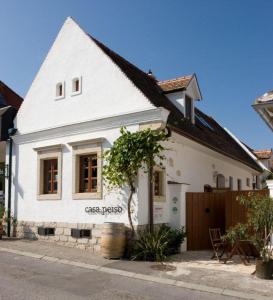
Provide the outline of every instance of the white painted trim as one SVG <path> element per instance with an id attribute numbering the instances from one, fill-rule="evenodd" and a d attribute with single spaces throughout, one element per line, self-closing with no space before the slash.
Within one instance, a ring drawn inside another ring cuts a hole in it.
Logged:
<path id="1" fill-rule="evenodd" d="M 16 144 L 21 144 L 39 141 L 43 141 L 49 139 L 61 137 L 74 135 L 84 133 L 96 132 L 97 131 L 121 127 L 121 126 L 125 126 L 144 123 L 149 122 L 162 121 L 166 124 L 169 113 L 169 111 L 164 108 L 160 107 L 161 108 L 150 109 L 142 111 L 130 112 L 126 114 L 109 116 L 104 118 L 89 120 L 83 122 L 71 124 L 66 124 L 62 126 L 50 128 L 45 129 L 37 131 L 29 132 L 21 134 L 18 132 L 13 138 Z"/>

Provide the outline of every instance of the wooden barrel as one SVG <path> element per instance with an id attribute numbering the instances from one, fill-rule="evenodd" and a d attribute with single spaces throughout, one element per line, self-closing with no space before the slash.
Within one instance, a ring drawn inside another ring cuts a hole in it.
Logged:
<path id="1" fill-rule="evenodd" d="M 125 248 L 125 227 L 123 223 L 112 223 L 108 222 L 110 223 L 104 223 L 102 231 L 101 244 L 101 255 L 104 257 L 109 259 L 120 258 L 123 256 Z"/>

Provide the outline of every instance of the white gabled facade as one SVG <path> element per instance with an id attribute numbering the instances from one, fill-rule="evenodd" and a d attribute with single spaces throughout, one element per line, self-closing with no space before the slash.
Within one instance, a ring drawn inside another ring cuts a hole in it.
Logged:
<path id="1" fill-rule="evenodd" d="M 64 24 L 50 50 L 32 84 L 26 96 L 16 120 L 16 125 L 20 134 L 76 123 L 82 122 L 115 115 L 146 110 L 154 107 L 149 101 L 133 84 L 126 76 L 78 25 L 69 17 Z M 81 78 L 82 92 L 77 95 L 72 95 L 72 80 L 76 77 Z M 56 97 L 56 85 L 63 82 L 65 96 L 60 98 Z"/>
<path id="2" fill-rule="evenodd" d="M 73 244 L 77 241 L 70 236 L 70 229 L 76 227 L 92 230 L 92 239 L 81 247 L 92 247 L 95 251 L 99 249 L 99 225 L 105 222 L 121 222 L 128 224 L 126 207 L 128 191 L 108 191 L 103 182 L 98 182 L 97 192 L 89 197 L 77 194 L 74 189 L 77 184 L 76 171 L 78 167 L 76 159 L 77 153 L 88 153 L 97 150 L 99 169 L 103 165 L 101 154 L 112 145 L 119 135 L 120 126 L 126 126 L 131 131 L 138 131 L 146 124 L 166 125 L 169 113 L 166 109 L 154 106 L 121 70 L 72 19 L 68 18 L 64 24 L 31 86 L 16 119 L 17 133 L 14 137 L 13 164 L 12 210 L 19 221 L 18 233 L 32 238 L 37 237 L 37 226 L 56 227 L 55 236 L 41 238 Z M 241 179 L 242 189 L 250 189 L 255 171 L 242 163 L 227 157 L 173 132 L 167 144 L 164 181 L 164 198 L 155 203 L 155 223 L 169 223 L 176 227 L 185 226 L 185 191 L 203 192 L 205 184 L 215 187 L 218 173 L 225 177 L 225 186 L 228 186 L 230 176 L 234 177 L 234 189 L 236 189 L 236 180 Z M 140 173 L 137 190 L 134 196 L 132 213 L 134 225 L 145 225 L 148 221 L 148 184 L 146 174 Z M 39 194 L 42 182 L 42 161 L 48 158 L 58 157 L 58 193 L 54 197 Z M 121 207 L 122 212 L 105 214 L 90 213 L 90 208 Z M 176 196 L 179 201 L 179 213 L 174 216 L 172 200 Z M 78 93 L 73 92 L 73 81 L 75 77 L 79 79 L 80 89 Z M 63 85 L 61 95 L 55 94 L 59 84 Z"/>

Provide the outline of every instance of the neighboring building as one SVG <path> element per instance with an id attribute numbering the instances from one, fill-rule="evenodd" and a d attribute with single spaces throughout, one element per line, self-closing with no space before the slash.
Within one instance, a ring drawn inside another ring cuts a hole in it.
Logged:
<path id="1" fill-rule="evenodd" d="M 16 114 L 23 100 L 23 99 L 5 84 L 0 80 L 0 202 L 3 201 L 4 196 L 5 180 L 5 172 L 6 160 L 5 162 L 6 154 L 6 142 L 8 138 L 8 129 L 13 127 L 13 121 Z"/>
<path id="2" fill-rule="evenodd" d="M 267 149 L 265 150 L 255 150 L 253 151 L 254 153 L 257 157 L 263 164 L 266 168 L 272 172 L 273 172 L 273 150 L 271 149 Z"/>
<path id="3" fill-rule="evenodd" d="M 268 178 L 268 176 L 272 176 L 273 168 L 273 151 L 272 149 L 269 149 L 265 150 L 253 150 L 253 152 L 258 159 L 263 165 L 267 170 L 267 171 L 257 176 L 256 180 L 257 184 L 257 188 L 265 188 L 266 186 L 266 178 Z M 271 171 L 271 175 L 270 173 Z"/>
<path id="4" fill-rule="evenodd" d="M 12 199 L 12 208 L 18 220 L 18 233 L 22 236 L 58 241 L 83 248 L 87 247 L 99 252 L 100 224 L 107 222 L 123 222 L 128 224 L 126 208 L 127 190 L 117 191 L 108 191 L 102 179 L 103 151 L 110 148 L 113 143 L 120 135 L 120 126 L 125 126 L 132 132 L 148 127 L 161 128 L 168 126 L 171 132 L 170 140 L 166 144 L 164 168 L 155 167 L 154 198 L 154 223 L 169 223 L 174 227 L 185 225 L 185 191 L 203 192 L 206 187 L 219 188 L 242 189 L 247 190 L 252 188 L 252 178 L 262 171 L 258 163 L 242 146 L 237 139 L 220 126 L 216 121 L 199 110 L 196 106 L 201 97 L 196 75 L 187 76 L 165 81 L 158 81 L 150 74 L 146 74 L 82 30 L 72 19 L 68 18 L 63 26 L 32 84 L 16 118 L 17 133 L 14 137 L 14 163 Z M 148 183 L 147 174 L 140 172 L 138 180 L 138 187 L 133 199 L 133 222 L 136 227 L 146 225 L 148 221 Z M 71 236 L 71 228 L 85 228 L 89 239 L 77 239 Z M 38 228 L 42 226 L 55 236 L 42 236 L 37 234 Z"/>
<path id="5" fill-rule="evenodd" d="M 253 106 L 254 108 L 259 114 L 269 127 L 273 130 L 273 90 L 272 90 L 257 98 L 254 103 Z"/>

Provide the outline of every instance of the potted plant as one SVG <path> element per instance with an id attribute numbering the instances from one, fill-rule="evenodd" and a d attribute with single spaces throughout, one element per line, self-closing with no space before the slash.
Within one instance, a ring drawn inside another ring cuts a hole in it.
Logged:
<path id="1" fill-rule="evenodd" d="M 247 207 L 248 225 L 252 233 L 251 238 L 257 249 L 260 253 L 260 258 L 256 262 L 256 276 L 260 278 L 267 279 L 272 279 L 273 273 L 273 262 L 272 251 L 270 243 L 270 239 L 272 235 L 273 221 L 273 199 L 270 197 L 251 193 L 246 197 L 241 197 L 239 201 Z"/>
<path id="2" fill-rule="evenodd" d="M 237 241 L 249 239 L 248 229 L 248 225 L 246 224 L 239 223 L 234 226 L 228 229 L 226 233 L 223 237 L 223 239 L 225 242 L 233 247 Z"/>

